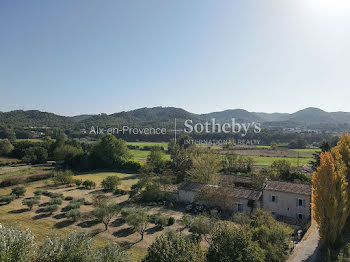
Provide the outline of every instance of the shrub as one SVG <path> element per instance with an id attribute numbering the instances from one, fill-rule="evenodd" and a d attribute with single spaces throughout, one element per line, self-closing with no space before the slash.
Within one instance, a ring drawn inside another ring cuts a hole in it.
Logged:
<path id="1" fill-rule="evenodd" d="M 9 204 L 10 203 L 14 200 L 16 196 L 12 194 L 11 195 L 5 196 L 0 197 L 0 201 L 1 203 L 5 203 Z"/>
<path id="2" fill-rule="evenodd" d="M 94 181 L 90 180 L 86 180 L 83 182 L 83 186 L 87 189 L 95 188 L 96 187 L 96 183 Z"/>
<path id="3" fill-rule="evenodd" d="M 127 253 L 121 249 L 118 243 L 114 242 L 109 242 L 105 247 L 100 249 L 95 252 L 95 259 L 96 261 L 117 262 L 131 262 L 131 261 Z"/>
<path id="4" fill-rule="evenodd" d="M 71 218 L 74 222 L 78 221 L 81 217 L 81 211 L 78 209 L 73 209 L 71 210 L 66 213 L 66 217 L 69 218 Z"/>
<path id="5" fill-rule="evenodd" d="M 34 245 L 34 239 L 29 229 L 23 231 L 18 228 L 9 227 L 0 225 L 0 261 L 9 262 L 31 262 L 33 257 L 32 253 Z"/>
<path id="6" fill-rule="evenodd" d="M 46 212 L 50 214 L 52 214 L 52 213 L 57 211 L 59 207 L 58 205 L 49 205 L 45 207 L 44 210 Z"/>
<path id="7" fill-rule="evenodd" d="M 66 196 L 64 200 L 69 201 L 73 200 L 73 197 L 71 196 L 67 196 L 67 198 Z"/>
<path id="8" fill-rule="evenodd" d="M 85 200 L 85 198 L 72 198 L 74 199 L 69 202 L 72 204 L 79 203 L 80 205 L 84 204 Z"/>
<path id="9" fill-rule="evenodd" d="M 143 261 L 145 262 L 164 261 L 171 261 L 194 262 L 206 262 L 205 255 L 200 246 L 199 242 L 186 239 L 182 234 L 177 234 L 174 232 L 168 232 L 159 237 L 149 246 L 147 255 Z M 227 261 L 233 261 L 231 260 L 224 260 Z"/>
<path id="10" fill-rule="evenodd" d="M 34 190 L 34 195 L 37 196 L 41 196 L 43 193 L 43 191 L 41 190 L 36 190 L 35 192 Z"/>
<path id="11" fill-rule="evenodd" d="M 39 200 L 32 198 L 34 199 L 24 199 L 22 202 L 22 204 L 28 206 L 29 210 L 33 210 L 32 209 L 34 205 L 38 205 L 39 204 Z"/>
<path id="12" fill-rule="evenodd" d="M 76 184 L 75 185 L 79 187 L 83 182 L 81 179 L 74 179 L 74 181 L 72 181 Z"/>
<path id="13" fill-rule="evenodd" d="M 51 196 L 52 192 L 50 192 L 46 190 L 44 191 L 42 191 L 42 195 L 49 197 Z"/>
<path id="14" fill-rule="evenodd" d="M 104 190 L 109 191 L 115 190 L 121 183 L 121 179 L 117 176 L 109 176 L 104 179 L 103 180 L 101 184 L 104 189 Z"/>
<path id="15" fill-rule="evenodd" d="M 162 229 L 163 228 L 168 224 L 168 217 L 160 215 L 156 220 L 155 223 L 158 227 Z"/>
<path id="16" fill-rule="evenodd" d="M 53 176 L 52 173 L 42 173 L 44 174 L 39 174 L 28 176 L 26 177 L 25 182 L 31 182 L 43 180 L 50 178 Z"/>
<path id="17" fill-rule="evenodd" d="M 12 190 L 11 194 L 17 195 L 16 196 L 18 199 L 20 196 L 24 196 L 26 191 L 26 188 L 22 185 L 17 185 L 19 186 L 15 186 Z"/>
<path id="18" fill-rule="evenodd" d="M 22 177 L 13 177 L 11 178 L 6 178 L 2 181 L 0 183 L 0 187 L 7 187 L 16 185 L 21 184 L 25 182 L 25 179 Z"/>
<path id="19" fill-rule="evenodd" d="M 55 172 L 53 174 L 53 181 L 55 185 L 63 185 L 72 184 L 73 182 L 73 175 L 72 171 L 68 171 L 69 170 L 65 171 L 61 171 Z"/>
<path id="20" fill-rule="evenodd" d="M 50 206 L 51 205 L 61 205 L 62 203 L 62 199 L 60 198 L 53 198 L 48 202 Z"/>
<path id="21" fill-rule="evenodd" d="M 125 190 L 121 189 L 117 189 L 114 191 L 114 195 L 126 195 L 128 192 Z"/>
<path id="22" fill-rule="evenodd" d="M 70 261 L 79 262 L 85 262 L 90 261 L 93 254 L 91 248 L 92 240 L 87 233 L 80 233 L 73 231 L 68 234 L 69 235 L 61 236 L 56 235 L 52 237 L 47 237 L 43 244 L 39 248 L 38 254 L 36 262 L 46 262 L 50 261 L 61 262 L 66 262 Z"/>
<path id="23" fill-rule="evenodd" d="M 119 168 L 123 170 L 133 172 L 137 172 L 141 169 L 141 165 L 138 161 L 130 160 L 129 161 L 125 161 L 121 163 Z"/>
<path id="24" fill-rule="evenodd" d="M 191 217 L 187 214 L 183 215 L 183 216 L 180 222 L 181 222 L 182 225 L 186 228 L 190 228 L 192 223 Z"/>
<path id="25" fill-rule="evenodd" d="M 58 198 L 63 199 L 64 197 L 63 193 L 50 193 L 49 197 L 52 198 Z"/>
<path id="26" fill-rule="evenodd" d="M 168 222 L 168 226 L 170 226 L 174 224 L 175 222 L 175 218 L 173 217 L 169 217 Z"/>

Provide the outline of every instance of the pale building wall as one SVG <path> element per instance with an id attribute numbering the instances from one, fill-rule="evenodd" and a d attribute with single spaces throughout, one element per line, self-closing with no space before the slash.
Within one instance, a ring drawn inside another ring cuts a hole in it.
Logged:
<path id="1" fill-rule="evenodd" d="M 262 208 L 269 211 L 273 212 L 277 215 L 281 215 L 293 218 L 298 218 L 299 213 L 303 215 L 303 220 L 307 220 L 311 218 L 311 212 L 310 208 L 311 200 L 311 196 L 306 195 L 298 194 L 283 192 L 268 190 L 263 190 L 263 204 Z M 302 205 L 299 205 L 299 199 L 303 200 L 302 201 Z M 275 196 L 275 201 L 272 201 L 273 196 Z"/>

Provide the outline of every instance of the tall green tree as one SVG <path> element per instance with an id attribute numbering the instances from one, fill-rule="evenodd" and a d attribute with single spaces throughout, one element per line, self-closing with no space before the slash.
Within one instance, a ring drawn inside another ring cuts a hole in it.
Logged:
<path id="1" fill-rule="evenodd" d="M 131 155 L 125 141 L 121 139 L 117 139 L 117 138 L 111 135 L 103 135 L 97 142 L 94 146 L 92 150 L 93 158 L 97 167 L 104 168 L 111 168 L 115 167 L 119 165 L 124 161 L 131 159 Z"/>

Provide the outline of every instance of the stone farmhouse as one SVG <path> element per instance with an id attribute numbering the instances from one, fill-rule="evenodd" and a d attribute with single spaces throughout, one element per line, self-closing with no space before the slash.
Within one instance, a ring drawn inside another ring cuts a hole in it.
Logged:
<path id="1" fill-rule="evenodd" d="M 250 214 L 259 208 L 270 211 L 275 218 L 292 224 L 300 222 L 305 222 L 311 220 L 311 200 L 312 186 L 308 184 L 302 184 L 269 180 L 265 181 L 261 190 L 257 190 L 253 188 L 251 179 L 249 177 L 233 176 L 229 176 L 230 184 L 226 183 L 221 185 L 212 185 L 195 182 L 184 182 L 178 189 L 177 195 L 178 201 L 186 203 L 196 203 L 228 210 L 232 212 L 241 212 Z"/>

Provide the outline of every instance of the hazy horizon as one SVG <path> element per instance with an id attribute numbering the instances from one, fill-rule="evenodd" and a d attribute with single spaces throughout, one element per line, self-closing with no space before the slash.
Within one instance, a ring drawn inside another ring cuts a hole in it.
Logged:
<path id="1" fill-rule="evenodd" d="M 183 1 L 108 1 L 98 2 L 89 0 L 67 1 L 6 1 L 0 1 L 0 111 L 25 110 L 40 110 L 68 116 L 84 114 L 113 113 L 145 107 L 164 106 L 178 107 L 194 113 L 205 113 L 240 108 L 252 112 L 272 112 L 292 113 L 307 107 L 317 107 L 328 112 L 344 111 L 349 113 L 350 81 L 350 2 L 345 0 L 315 0 L 215 1 L 205 0 Z"/>

